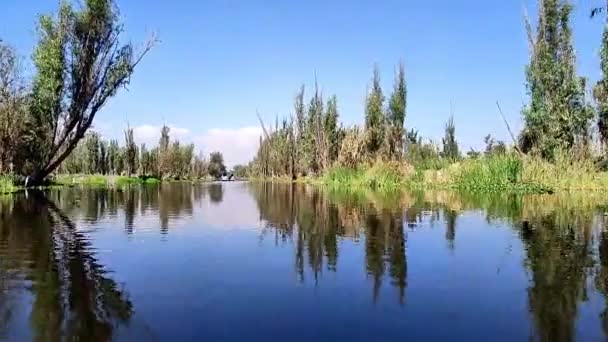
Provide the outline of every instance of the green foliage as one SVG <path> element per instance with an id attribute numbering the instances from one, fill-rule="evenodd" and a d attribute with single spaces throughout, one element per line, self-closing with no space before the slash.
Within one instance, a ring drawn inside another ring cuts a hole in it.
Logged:
<path id="1" fill-rule="evenodd" d="M 608 16 L 606 16 L 599 55 L 600 59 L 601 78 L 594 87 L 593 95 L 597 103 L 598 125 L 599 137 L 601 142 L 605 147 L 608 143 Z M 599 13 L 600 8 L 591 14 Z"/>
<path id="2" fill-rule="evenodd" d="M 305 89 L 303 84 L 295 98 L 294 105 L 294 109 L 296 118 L 295 137 L 295 166 L 296 169 L 294 173 L 299 174 L 306 174 L 308 170 L 309 160 L 309 153 L 312 149 L 309 145 L 313 143 L 307 140 L 307 132 L 308 128 L 307 126 L 306 107 L 304 103 Z M 262 152 L 262 144 L 260 144 L 260 152 Z M 262 154 L 258 157 L 264 157 Z"/>
<path id="3" fill-rule="evenodd" d="M 497 155 L 502 155 L 506 154 L 507 150 L 506 143 L 505 145 L 504 141 L 498 140 L 498 141 L 494 139 L 491 135 L 492 134 L 488 134 L 484 139 L 484 143 L 486 144 L 485 152 L 484 152 L 486 156 Z"/>
<path id="4" fill-rule="evenodd" d="M 414 169 L 409 165 L 398 162 L 375 162 L 372 166 L 364 168 L 354 168 L 336 167 L 329 170 L 323 178 L 323 183 L 333 186 L 342 187 L 346 186 L 363 187 L 382 190 L 383 189 L 391 190 L 404 185 L 414 174 Z"/>
<path id="5" fill-rule="evenodd" d="M 235 177 L 240 178 L 245 178 L 249 177 L 249 167 L 245 165 L 235 165 L 233 168 L 233 173 Z"/>
<path id="6" fill-rule="evenodd" d="M 6 148 L 0 149 L 0 158 L 12 161 L 16 174 L 29 175 L 31 184 L 41 184 L 46 177 L 59 167 L 68 156 L 77 148 L 91 126 L 96 115 L 121 87 L 127 85 L 136 66 L 153 45 L 154 41 L 149 41 L 140 53 L 136 53 L 131 44 L 121 45 L 120 40 L 122 26 L 118 21 L 117 9 L 112 0 L 86 0 L 78 10 L 68 2 L 62 2 L 57 15 L 41 15 L 38 26 L 38 43 L 32 56 L 35 69 L 27 99 L 27 105 L 20 105 L 23 119 L 17 121 L 9 120 L 9 124 L 19 137 L 19 150 L 11 149 L 12 156 L 6 156 Z M 15 70 L 14 64 L 2 62 L 11 61 L 4 49 L 0 49 L 0 67 L 9 66 Z M 97 160 L 86 163 L 92 168 L 86 171 L 102 171 L 102 162 Z M 11 82 L 12 93 L 16 93 L 16 82 Z M 91 151 L 95 149 L 94 140 L 89 140 Z M 7 79 L 2 71 L 1 81 Z"/>
<path id="7" fill-rule="evenodd" d="M 572 6 L 568 1 L 548 0 L 539 0 L 539 16 L 536 34 L 534 39 L 530 23 L 526 25 L 532 52 L 531 59 L 526 71 L 527 85 L 530 101 L 523 111 L 525 126 L 520 135 L 520 147 L 522 151 L 537 153 L 548 159 L 554 158 L 555 152 L 562 149 L 570 150 L 577 146 L 587 146 L 590 139 L 589 132 L 589 124 L 594 112 L 585 99 L 585 80 L 576 75 L 576 60 L 573 47 L 570 20 Z"/>
<path id="8" fill-rule="evenodd" d="M 0 176 L 0 195 L 13 193 L 20 189 L 16 185 L 15 187 L 13 178 L 9 176 Z"/>
<path id="9" fill-rule="evenodd" d="M 124 176 L 119 176 L 114 180 L 114 184 L 117 186 L 123 186 L 137 184 L 149 183 L 151 184 L 156 182 L 152 180 L 155 178 L 149 178 L 144 181 L 144 179 L 138 177 Z M 147 180 L 149 179 L 150 181 Z"/>
<path id="10" fill-rule="evenodd" d="M 531 190 L 541 190 L 542 186 L 535 184 L 523 184 L 522 179 L 523 164 L 519 157 L 512 155 L 505 155 L 503 156 L 495 156 L 467 161 L 462 163 L 457 173 L 452 181 L 457 188 L 472 191 Z"/>
<path id="11" fill-rule="evenodd" d="M 374 155 L 379 152 L 384 140 L 384 115 L 383 108 L 384 98 L 380 83 L 380 76 L 378 67 L 375 65 L 373 72 L 372 84 L 371 89 L 366 98 L 365 115 L 365 129 L 367 137 L 367 150 L 370 155 Z"/>
<path id="12" fill-rule="evenodd" d="M 226 168 L 224 164 L 223 155 L 219 152 L 212 152 L 210 155 L 208 167 L 208 174 L 217 179 L 224 175 L 226 171 Z"/>
<path id="13" fill-rule="evenodd" d="M 405 130 L 404 126 L 407 102 L 407 92 L 404 68 L 403 64 L 400 64 L 396 77 L 392 94 L 389 100 L 389 105 L 387 115 L 388 132 L 387 135 L 389 149 L 388 153 L 391 158 L 399 158 L 403 152 L 403 142 Z"/>
<path id="14" fill-rule="evenodd" d="M 24 135 L 26 104 L 27 100 L 25 88 L 20 73 L 18 58 L 13 48 L 5 45 L 0 40 L 0 174 L 5 173 L 12 173 L 15 169 L 19 169 L 26 159 Z"/>
<path id="15" fill-rule="evenodd" d="M 451 161 L 455 161 L 460 159 L 460 154 L 455 134 L 455 128 L 454 121 L 452 116 L 448 121 L 445 126 L 445 134 L 442 140 L 443 146 L 442 156 L 447 159 Z"/>
<path id="16" fill-rule="evenodd" d="M 325 145 L 327 146 L 326 151 L 327 155 L 325 159 L 327 159 L 326 166 L 333 164 L 337 159 L 340 146 L 340 139 L 341 141 L 340 131 L 338 125 L 338 121 L 339 117 L 337 103 L 337 97 L 334 95 L 328 100 L 324 120 L 324 136 L 326 140 Z"/>
<path id="17" fill-rule="evenodd" d="M 126 131 L 124 132 L 125 136 L 125 151 L 124 156 L 127 175 L 130 176 L 137 172 L 138 158 L 138 152 L 136 142 L 135 144 L 133 133 L 134 133 L 132 128 L 128 127 Z"/>

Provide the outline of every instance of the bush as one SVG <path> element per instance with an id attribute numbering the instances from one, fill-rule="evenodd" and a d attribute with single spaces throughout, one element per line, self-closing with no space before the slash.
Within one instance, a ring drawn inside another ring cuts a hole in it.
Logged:
<path id="1" fill-rule="evenodd" d="M 346 131 L 346 132 L 341 145 L 338 157 L 338 164 L 342 167 L 354 169 L 360 166 L 365 160 L 366 153 L 365 136 L 357 127 L 355 127 Z"/>

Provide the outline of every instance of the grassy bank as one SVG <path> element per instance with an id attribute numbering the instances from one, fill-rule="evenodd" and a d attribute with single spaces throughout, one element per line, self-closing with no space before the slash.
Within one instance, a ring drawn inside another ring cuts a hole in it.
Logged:
<path id="1" fill-rule="evenodd" d="M 13 178 L 9 176 L 0 176 L 0 195 L 13 193 L 19 190 L 21 188 L 15 185 L 14 186 Z"/>
<path id="2" fill-rule="evenodd" d="M 509 155 L 485 157 L 476 159 L 466 159 L 462 161 L 445 165 L 437 169 L 430 169 L 418 166 L 412 166 L 404 162 L 379 162 L 353 169 L 337 167 L 331 169 L 319 179 L 324 184 L 334 187 L 365 187 L 381 190 L 388 190 L 401 188 L 418 189 L 452 189 L 476 192 L 498 192 L 507 191 L 527 193 L 547 193 L 545 192 L 582 190 L 589 191 L 608 191 L 608 172 L 599 172 L 591 160 L 576 160 L 566 155 L 560 155 L 551 163 L 543 160 L 511 154 Z"/>
<path id="3" fill-rule="evenodd" d="M 93 175 L 83 174 L 71 174 L 67 175 L 58 175 L 48 180 L 47 184 L 38 188 L 48 188 L 79 185 L 103 187 L 122 187 L 130 185 L 157 184 L 164 182 L 190 182 L 195 183 L 213 181 L 211 178 L 181 180 L 174 180 L 170 179 L 162 180 L 152 177 L 144 177 L 140 176 L 136 177 L 109 175 L 103 175 L 97 174 Z M 0 176 L 0 195 L 14 193 L 24 189 L 22 185 L 15 185 L 23 182 L 15 181 L 14 177 L 8 176 Z"/>
<path id="4" fill-rule="evenodd" d="M 154 184 L 174 182 L 190 182 L 194 183 L 214 181 L 215 179 L 208 177 L 197 179 L 161 179 L 153 177 L 143 176 L 133 176 L 103 175 L 97 174 L 93 175 L 85 174 L 71 174 L 69 175 L 58 175 L 53 179 L 53 183 L 60 185 L 78 185 L 101 186 L 118 186 L 142 184 Z"/>
<path id="5" fill-rule="evenodd" d="M 54 182 L 59 185 L 78 185 L 101 186 L 122 186 L 136 184 L 156 184 L 162 182 L 159 179 L 151 177 L 135 177 L 111 175 L 95 175 L 78 174 L 74 175 L 59 175 L 55 177 Z"/>

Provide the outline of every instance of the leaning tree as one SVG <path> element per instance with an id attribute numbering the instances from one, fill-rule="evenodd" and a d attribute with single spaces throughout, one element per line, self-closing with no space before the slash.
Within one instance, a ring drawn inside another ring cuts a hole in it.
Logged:
<path id="1" fill-rule="evenodd" d="M 57 16 L 44 15 L 40 17 L 38 30 L 39 40 L 33 56 L 36 71 L 31 88 L 30 104 L 28 108 L 25 150 L 27 160 L 22 169 L 23 173 L 29 175 L 30 184 L 39 184 L 60 165 L 65 158 L 71 153 L 91 126 L 97 113 L 118 90 L 128 84 L 135 68 L 157 40 L 149 39 L 140 50 L 136 51 L 132 44 L 121 44 L 120 39 L 123 28 L 119 21 L 117 8 L 113 0 L 84 0 L 81 8 L 76 8 L 66 2 L 62 3 Z"/>

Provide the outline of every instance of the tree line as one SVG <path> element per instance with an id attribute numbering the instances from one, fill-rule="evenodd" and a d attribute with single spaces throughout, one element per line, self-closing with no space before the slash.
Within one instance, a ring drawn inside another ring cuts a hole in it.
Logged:
<path id="1" fill-rule="evenodd" d="M 260 176 L 289 176 L 293 177 L 318 174 L 337 163 L 347 166 L 356 166 L 364 159 L 370 156 L 379 155 L 390 159 L 397 158 L 402 152 L 403 146 L 402 139 L 404 128 L 407 89 L 403 64 L 400 65 L 396 74 L 393 92 L 389 98 L 386 112 L 383 107 L 385 100 L 380 84 L 380 75 L 378 69 L 374 69 L 372 88 L 366 99 L 365 122 L 365 130 L 361 131 L 358 127 L 348 128 L 339 123 L 339 112 L 337 96 L 333 95 L 326 101 L 316 82 L 314 90 L 309 100 L 305 102 L 305 86 L 301 87 L 294 100 L 294 115 L 289 119 L 283 119 L 281 126 L 276 120 L 274 130 L 269 131 L 260 120 L 265 136 L 260 138 L 260 146 L 254 159 L 250 165 L 250 172 Z"/>
<path id="2" fill-rule="evenodd" d="M 88 165 L 70 160 L 71 167 L 62 164 L 89 138 L 88 132 L 96 115 L 121 88 L 127 85 L 137 66 L 158 41 L 153 36 L 139 48 L 121 43 L 122 29 L 116 4 L 111 0 L 86 0 L 80 8 L 63 1 L 56 15 L 41 15 L 37 24 L 38 42 L 32 55 L 35 72 L 27 82 L 23 75 L 17 54 L 8 44 L 0 41 L 0 175 L 9 173 L 27 178 L 32 185 L 39 184 L 60 167 L 64 169 L 79 168 L 101 172 L 148 173 L 183 175 L 188 172 L 181 156 L 189 154 L 187 146 L 175 146 L 163 141 L 157 148 L 161 151 L 181 151 L 173 153 L 153 153 L 127 140 L 124 157 L 112 160 L 113 165 L 106 165 L 105 160 Z M 305 101 L 305 90 L 303 86 L 295 98 L 293 115 L 279 124 L 278 119 L 273 129 L 265 127 L 256 156 L 247 171 L 260 176 L 296 176 L 321 173 L 334 165 L 353 167 L 375 160 L 414 160 L 439 159 L 453 161 L 463 157 L 458 146 L 453 118 L 447 121 L 441 145 L 423 142 L 415 130 L 405 131 L 407 91 L 403 64 L 396 71 L 394 86 L 388 100 L 384 95 L 377 66 L 374 71 L 365 103 L 364 127 L 344 127 L 339 121 L 338 99 L 335 95 L 326 99 L 316 84 L 309 101 Z M 539 0 L 537 25 L 533 26 L 526 16 L 525 25 L 531 52 L 526 74 L 529 102 L 522 110 L 524 126 L 513 145 L 519 151 L 552 160 L 559 151 L 571 151 L 578 155 L 589 155 L 595 138 L 603 148 L 608 141 L 608 15 L 601 41 L 600 62 L 602 77 L 593 87 L 593 97 L 586 96 L 587 79 L 578 75 L 570 19 L 574 8 L 567 0 Z M 606 15 L 606 7 L 593 9 L 592 15 Z M 110 142 L 97 150 L 114 148 L 118 144 Z M 480 155 L 478 151 L 469 151 L 468 156 Z M 95 148 L 94 137 L 88 147 Z M 154 161 L 162 155 L 166 159 Z"/>
<path id="3" fill-rule="evenodd" d="M 38 43 L 31 57 L 36 72 L 28 83 L 23 75 L 18 56 L 14 49 L 0 39 L 0 175 L 10 174 L 23 179 L 30 185 L 39 185 L 53 172 L 139 175 L 166 178 L 199 178 L 209 174 L 217 178 L 226 171 L 221 153 L 213 152 L 207 161 L 202 155 L 194 155 L 194 146 L 169 141 L 169 127 L 163 127 L 158 146 L 150 149 L 144 144 L 137 146 L 131 128 L 126 129 L 124 145 L 120 146 L 117 140 L 106 141 L 97 133 L 90 130 L 96 115 L 119 90 L 128 84 L 135 68 L 156 43 L 154 36 L 138 50 L 131 44 L 120 44 L 123 27 L 118 19 L 119 13 L 113 0 L 86 0 L 78 10 L 68 2 L 62 2 L 57 15 L 40 15 L 37 27 Z"/>
<path id="4" fill-rule="evenodd" d="M 151 177 L 162 179 L 198 179 L 208 176 L 218 178 L 227 172 L 221 152 L 212 152 L 207 160 L 202 153 L 195 154 L 195 144 L 183 144 L 178 140 L 170 141 L 170 128 L 166 125 L 161 128 L 161 134 L 158 145 L 150 148 L 144 144 L 139 145 L 135 142 L 133 128 L 127 128 L 124 133 L 124 144 L 120 145 L 117 139 L 105 140 L 96 131 L 89 131 L 59 168 L 59 173 L 70 174 L 86 174 L 121 175 Z"/>
<path id="5" fill-rule="evenodd" d="M 465 153 L 460 149 L 456 137 L 456 128 L 452 113 L 445 125 L 445 132 L 440 144 L 422 140 L 416 129 L 406 130 L 407 89 L 403 64 L 399 64 L 392 91 L 387 101 L 380 85 L 380 75 L 377 67 L 374 68 L 365 103 L 364 125 L 347 128 L 339 124 L 337 100 L 335 95 L 325 102 L 316 85 L 309 102 L 305 105 L 303 85 L 295 97 L 293 114 L 269 132 L 262 122 L 264 130 L 257 153 L 250 165 L 250 173 L 261 176 L 288 176 L 295 177 L 311 174 L 320 174 L 329 167 L 336 166 L 354 168 L 378 160 L 406 160 L 411 163 L 429 165 L 429 161 L 453 162 L 465 157 L 475 158 L 485 155 L 508 153 L 509 149 L 505 141 L 498 141 L 489 134 L 485 139 L 485 151 L 471 150 Z M 530 61 L 526 68 L 526 87 L 530 101 L 521 109 L 524 126 L 512 144 L 513 150 L 552 161 L 560 151 L 583 157 L 592 157 L 594 143 L 605 149 L 608 144 L 608 15 L 606 15 L 600 50 L 600 63 L 602 77 L 592 88 L 593 98 L 587 98 L 588 80 L 578 75 L 570 19 L 574 8 L 568 0 L 538 0 L 538 21 L 535 29 L 526 15 L 524 19 L 530 51 Z M 607 12 L 608 2 L 605 8 L 593 8 L 592 17 Z"/>

